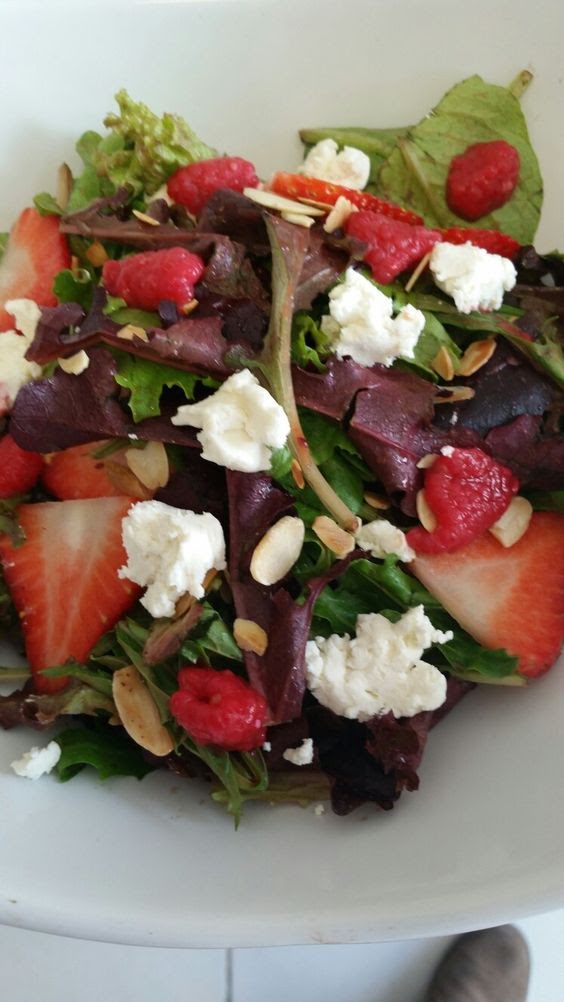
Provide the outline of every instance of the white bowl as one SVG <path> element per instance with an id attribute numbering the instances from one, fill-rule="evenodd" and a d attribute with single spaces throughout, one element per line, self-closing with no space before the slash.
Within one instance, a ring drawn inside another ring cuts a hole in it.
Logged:
<path id="1" fill-rule="evenodd" d="M 363 810 L 345 819 L 292 808 L 250 808 L 237 834 L 229 818 L 206 800 L 206 790 L 164 774 L 103 784 L 84 774 L 65 786 L 50 777 L 34 784 L 11 775 L 8 763 L 37 739 L 33 732 L 15 731 L 0 737 L 0 922 L 79 937 L 160 946 L 236 946 L 320 942 L 356 942 L 439 934 L 481 926 L 564 905 L 564 791 L 562 786 L 564 671 L 563 664 L 527 691 L 505 691 L 489 687 L 468 697 L 430 737 L 418 794 L 406 795 L 390 815 Z M 521 0 L 476 0 L 471 4 L 442 0 L 350 0 L 345 4 L 287 0 L 245 0 L 190 2 L 37 3 L 0 1 L 0 86 L 3 126 L 0 166 L 0 226 L 5 227 L 36 191 L 52 186 L 57 163 L 72 159 L 73 139 L 87 128 L 97 128 L 121 85 L 156 109 L 182 112 L 201 135 L 218 148 L 254 158 L 262 172 L 299 163 L 298 126 L 322 124 L 403 124 L 419 118 L 457 81 L 477 71 L 493 82 L 508 83 L 521 68 L 532 68 L 536 79 L 523 101 L 546 181 L 546 208 L 537 246 L 546 250 L 564 242 L 564 204 L 561 178 L 564 108 L 563 68 L 564 6 L 556 0 L 543 0 L 541 9 Z"/>

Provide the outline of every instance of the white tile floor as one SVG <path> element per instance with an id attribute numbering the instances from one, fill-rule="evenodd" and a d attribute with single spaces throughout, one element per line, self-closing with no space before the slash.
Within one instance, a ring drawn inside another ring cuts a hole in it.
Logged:
<path id="1" fill-rule="evenodd" d="M 172 1002 L 332 1002 L 421 1002 L 427 979 L 449 939 L 352 946 L 316 946 L 220 951 L 149 949 L 83 942 L 0 926 L 1 998 L 11 1002 L 29 1002 L 38 998 L 43 1002 L 154 1002 L 161 999 Z M 532 954 L 533 970 L 528 1002 L 563 1002 L 564 996 L 564 910 L 518 922 L 528 939 Z M 514 1002 L 501 998 L 495 1002 Z"/>

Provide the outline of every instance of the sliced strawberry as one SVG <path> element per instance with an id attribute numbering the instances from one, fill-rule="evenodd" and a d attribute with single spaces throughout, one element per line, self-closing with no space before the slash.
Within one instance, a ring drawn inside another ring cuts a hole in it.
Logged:
<path id="1" fill-rule="evenodd" d="M 0 440 L 0 498 L 9 498 L 14 495 L 24 493 L 32 488 L 38 480 L 43 464 L 43 457 L 39 454 L 21 449 L 10 435 L 6 434 Z"/>
<path id="2" fill-rule="evenodd" d="M 366 243 L 368 248 L 363 258 L 371 269 L 376 281 L 386 283 L 393 281 L 401 272 L 416 265 L 433 247 L 442 238 L 439 231 L 389 218 L 382 214 L 370 211 L 360 211 L 349 215 L 344 224 L 346 233 Z"/>
<path id="3" fill-rule="evenodd" d="M 437 521 L 437 527 L 431 532 L 419 526 L 406 533 L 409 544 L 418 553 L 436 553 L 456 550 L 478 537 L 501 517 L 519 488 L 519 482 L 511 470 L 478 448 L 453 448 L 448 455 L 440 455 L 424 473 L 424 487 L 425 499 Z"/>
<path id="4" fill-rule="evenodd" d="M 492 649 L 502 648 L 519 657 L 519 672 L 526 676 L 534 677 L 547 671 L 557 658 L 564 640 L 564 517 L 557 513 L 535 512 L 525 534 L 511 547 L 505 548 L 488 532 L 457 552 L 417 557 L 409 566 L 417 578 L 437 597 L 456 620 L 479 642 Z"/>
<path id="5" fill-rule="evenodd" d="M 339 197 L 343 196 L 360 210 L 365 210 L 410 224 L 419 224 L 423 222 L 420 216 L 411 211 L 377 197 L 368 192 L 360 191 L 326 181 L 300 174 L 293 174 L 280 171 L 275 173 L 268 185 L 269 189 L 283 196 L 293 199 L 307 199 L 329 205 L 334 205 Z"/>
<path id="6" fill-rule="evenodd" d="M 42 668 L 63 664 L 69 658 L 84 661 L 99 638 L 115 624 L 139 594 L 139 589 L 130 582 L 119 578 L 117 572 L 127 559 L 121 536 L 122 520 L 133 502 L 130 497 L 118 497 L 21 505 L 17 516 L 27 538 L 23 545 L 15 548 L 6 535 L 0 536 L 0 555 L 7 584 L 21 619 L 28 659 L 33 672 L 37 692 L 52 692 L 64 687 L 67 679 L 51 679 L 41 674 Z"/>
<path id="7" fill-rule="evenodd" d="M 52 216 L 43 216 L 34 208 L 25 208 L 11 230 L 7 248 L 0 263 L 0 331 L 13 329 L 13 318 L 4 310 L 4 304 L 11 299 L 30 298 L 42 306 L 54 306 L 57 301 L 52 289 L 54 278 L 60 270 L 70 267 L 71 257 L 66 238 L 60 233 L 58 217 Z"/>
<path id="8" fill-rule="evenodd" d="M 521 247 L 519 242 L 512 237 L 500 231 L 484 229 L 459 227 L 451 227 L 441 231 L 441 240 L 454 244 L 462 244 L 469 242 L 484 249 L 490 253 L 513 259 Z"/>
<path id="9" fill-rule="evenodd" d="M 43 484 L 50 493 L 61 500 L 84 499 L 102 497 L 123 496 L 123 488 L 114 484 L 108 472 L 116 462 L 123 461 L 123 450 L 111 454 L 108 460 L 96 458 L 93 454 L 109 443 L 101 441 L 73 447 L 45 456 L 45 464 L 42 475 Z"/>

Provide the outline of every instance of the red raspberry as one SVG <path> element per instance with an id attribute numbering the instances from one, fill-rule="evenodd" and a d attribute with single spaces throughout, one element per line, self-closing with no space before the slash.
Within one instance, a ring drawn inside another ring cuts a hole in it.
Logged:
<path id="1" fill-rule="evenodd" d="M 442 239 L 453 244 L 462 244 L 469 242 L 476 246 L 480 247 L 493 254 L 497 254 L 508 258 L 513 259 L 520 248 L 519 242 L 507 234 L 494 230 L 453 227 L 442 230 Z"/>
<path id="2" fill-rule="evenodd" d="M 439 455 L 432 465 L 426 469 L 424 484 L 425 498 L 438 523 L 434 531 L 429 532 L 420 526 L 410 530 L 407 535 L 408 542 L 417 552 L 430 554 L 457 550 L 483 534 L 503 514 L 519 487 L 519 482 L 510 469 L 502 465 L 478 448 L 454 449 L 450 455 Z"/>
<path id="3" fill-rule="evenodd" d="M 167 186 L 168 195 L 177 203 L 186 207 L 194 216 L 198 216 L 206 203 L 215 191 L 227 188 L 241 193 L 245 187 L 257 187 L 259 180 L 252 163 L 242 158 L 225 156 L 196 162 L 181 168 L 168 179 Z"/>
<path id="4" fill-rule="evenodd" d="M 474 221 L 504 205 L 514 192 L 518 180 L 520 167 L 520 157 L 515 147 L 503 140 L 472 144 L 461 154 L 453 158 L 450 165 L 446 185 L 446 200 L 450 210 L 463 219 Z"/>
<path id="5" fill-rule="evenodd" d="M 8 498 L 14 495 L 27 492 L 36 484 L 43 466 L 43 457 L 39 454 L 21 449 L 10 435 L 6 433 L 0 441 L 0 498 Z"/>
<path id="6" fill-rule="evenodd" d="M 214 669 L 201 667 L 189 667 L 181 670 L 178 675 L 179 689 L 170 699 L 171 713 L 194 741 L 202 745 L 212 745 L 227 751 L 250 751 L 264 744 L 266 731 L 267 705 L 264 697 L 254 690 L 243 680 L 228 670 L 219 671 Z"/>
<path id="7" fill-rule="evenodd" d="M 205 268 L 203 260 L 198 256 L 181 247 L 174 247 L 169 249 L 143 252 L 130 255 L 118 261 L 110 260 L 103 265 L 103 280 L 107 290 L 110 294 L 124 299 L 128 306 L 148 310 L 156 310 L 162 300 L 172 300 L 180 309 L 194 297 L 194 286 L 202 275 Z"/>
<path id="8" fill-rule="evenodd" d="M 389 283 L 404 270 L 417 264 L 421 259 L 441 238 L 440 232 L 420 225 L 412 225 L 369 211 L 359 211 L 349 215 L 344 226 L 346 233 L 366 243 L 369 247 L 363 258 L 371 268 L 374 278 L 380 283 Z"/>

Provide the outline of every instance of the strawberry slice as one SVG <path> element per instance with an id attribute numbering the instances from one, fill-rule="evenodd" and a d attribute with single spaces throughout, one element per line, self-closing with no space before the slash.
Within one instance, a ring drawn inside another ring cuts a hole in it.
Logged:
<path id="1" fill-rule="evenodd" d="M 71 447 L 45 457 L 45 464 L 42 475 L 42 481 L 47 490 L 58 499 L 63 500 L 84 499 L 102 497 L 124 496 L 124 489 L 113 482 L 108 472 L 117 463 L 122 464 L 124 449 L 110 455 L 107 460 L 96 458 L 93 454 L 108 444 L 105 440 Z"/>
<path id="2" fill-rule="evenodd" d="M 359 211 L 348 216 L 344 225 L 346 233 L 366 243 L 368 247 L 363 258 L 371 269 L 376 281 L 386 283 L 393 281 L 401 272 L 416 265 L 433 247 L 441 238 L 440 232 L 423 226 L 411 224 L 387 217 L 381 213 L 369 211 Z"/>
<path id="3" fill-rule="evenodd" d="M 6 434 L 0 440 L 0 498 L 5 499 L 17 494 L 25 493 L 33 487 L 39 478 L 43 465 L 43 458 L 40 454 L 21 449 L 10 435 Z"/>
<path id="4" fill-rule="evenodd" d="M 491 253 L 513 259 L 519 250 L 521 246 L 517 240 L 507 234 L 500 231 L 485 229 L 458 227 L 451 227 L 441 231 L 442 240 L 456 245 L 470 242 L 475 246 L 480 247 Z"/>
<path id="5" fill-rule="evenodd" d="M 339 197 L 343 196 L 360 210 L 368 210 L 408 224 L 422 224 L 422 218 L 413 212 L 387 201 L 381 199 L 368 192 L 360 191 L 305 175 L 295 174 L 280 171 L 275 173 L 268 185 L 269 189 L 283 196 L 293 199 L 305 199 L 330 205 L 334 205 Z"/>
<path id="6" fill-rule="evenodd" d="M 25 208 L 11 230 L 7 247 L 0 263 L 0 331 L 13 329 L 13 319 L 4 308 L 4 304 L 11 299 L 31 298 L 41 306 L 54 306 L 57 301 L 52 289 L 54 278 L 60 270 L 70 267 L 71 257 L 66 238 L 59 230 L 59 219 L 54 216 L 43 216 L 34 208 Z"/>
<path id="7" fill-rule="evenodd" d="M 511 548 L 505 548 L 488 532 L 457 552 L 420 556 L 409 565 L 414 574 L 476 640 L 490 648 L 503 648 L 519 658 L 518 671 L 525 676 L 534 677 L 547 671 L 557 658 L 564 640 L 564 517 L 557 513 L 535 512 L 525 534 Z"/>
<path id="8" fill-rule="evenodd" d="M 17 516 L 27 538 L 22 546 L 14 547 L 6 535 L 0 535 L 0 557 L 9 589 L 21 620 L 27 654 L 38 692 L 53 692 L 65 686 L 66 679 L 51 679 L 41 674 L 41 669 L 62 664 L 69 658 L 84 661 L 99 638 L 114 625 L 137 597 L 139 589 L 129 581 L 118 578 L 117 571 L 127 560 L 121 537 L 122 520 L 133 502 L 130 497 L 118 497 L 21 505 Z"/>

